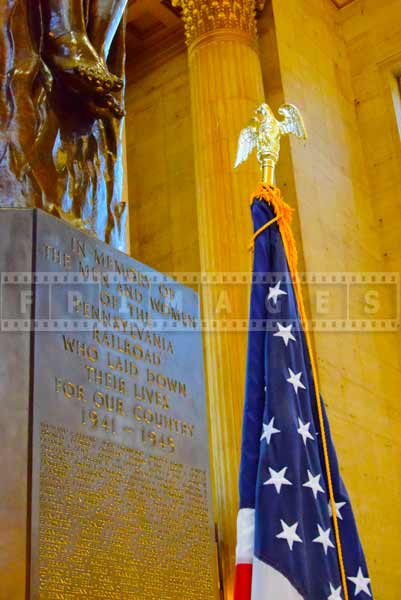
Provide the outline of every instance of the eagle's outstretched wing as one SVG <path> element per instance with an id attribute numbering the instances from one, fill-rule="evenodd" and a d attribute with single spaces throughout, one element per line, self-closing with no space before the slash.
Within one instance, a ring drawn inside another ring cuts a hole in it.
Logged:
<path id="1" fill-rule="evenodd" d="M 241 163 L 247 159 L 249 155 L 256 146 L 257 144 L 257 139 L 258 139 L 256 126 L 250 125 L 242 130 L 239 137 L 237 151 L 236 162 L 235 160 L 234 168 L 238 167 Z"/>
<path id="2" fill-rule="evenodd" d="M 301 115 L 297 107 L 291 104 L 284 104 L 278 109 L 278 113 L 284 117 L 284 120 L 280 121 L 279 125 L 282 136 L 283 135 L 291 133 L 302 139 L 307 139 L 307 134 L 306 129 Z"/>

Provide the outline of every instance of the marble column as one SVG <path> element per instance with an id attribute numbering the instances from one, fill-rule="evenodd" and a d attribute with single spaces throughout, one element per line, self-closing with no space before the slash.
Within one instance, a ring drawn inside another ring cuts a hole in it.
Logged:
<path id="1" fill-rule="evenodd" d="M 196 181 L 198 223 L 201 266 L 202 272 L 215 273 L 250 272 L 250 260 L 248 248 L 251 231 L 249 197 L 259 180 L 259 168 L 255 158 L 233 171 L 237 142 L 240 131 L 247 123 L 254 110 L 264 99 L 262 76 L 257 44 L 255 9 L 263 6 L 255 6 L 255 0 L 226 0 L 219 2 L 208 0 L 179 0 L 183 13 L 189 56 Z M 238 480 L 247 337 L 245 329 L 240 332 L 206 332 L 204 337 L 210 418 L 211 448 L 215 487 L 215 506 L 220 548 L 225 600 L 232 599 L 236 535 L 235 531 L 238 506 Z M 203 319 L 226 319 L 229 330 L 231 319 L 247 318 L 249 297 L 248 285 L 203 286 L 202 295 Z"/>

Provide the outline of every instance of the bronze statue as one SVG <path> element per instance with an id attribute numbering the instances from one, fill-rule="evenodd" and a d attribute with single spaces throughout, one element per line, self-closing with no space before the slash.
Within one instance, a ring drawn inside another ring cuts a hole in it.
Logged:
<path id="1" fill-rule="evenodd" d="M 41 207 L 121 249 L 125 246 L 126 205 L 122 201 L 122 130 L 125 52 L 123 15 L 127 0 L 6 0 L 0 9 L 1 38 L 0 47 L 1 88 L 0 97 L 0 207 Z"/>

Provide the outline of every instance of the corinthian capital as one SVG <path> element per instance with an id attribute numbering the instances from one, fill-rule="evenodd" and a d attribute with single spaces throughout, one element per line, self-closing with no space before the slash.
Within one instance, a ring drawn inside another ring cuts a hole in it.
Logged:
<path id="1" fill-rule="evenodd" d="M 240 32 L 247 35 L 252 39 L 256 39 L 256 11 L 262 10 L 264 4 L 264 0 L 172 0 L 172 5 L 182 8 L 182 17 L 184 22 L 187 45 L 190 45 L 201 37 L 202 35 L 220 30 L 228 30 Z"/>

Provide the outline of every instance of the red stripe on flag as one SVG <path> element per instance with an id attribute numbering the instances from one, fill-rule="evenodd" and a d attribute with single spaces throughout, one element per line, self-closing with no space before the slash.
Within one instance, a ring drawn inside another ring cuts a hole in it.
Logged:
<path id="1" fill-rule="evenodd" d="M 234 595 L 234 600 L 251 600 L 252 573 L 252 565 L 253 564 L 249 563 L 236 564 L 235 580 Z"/>

